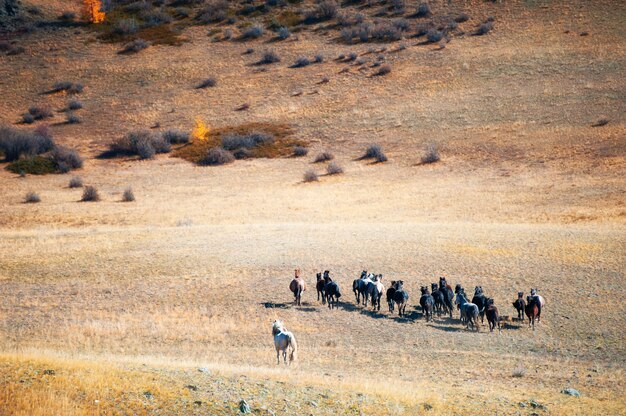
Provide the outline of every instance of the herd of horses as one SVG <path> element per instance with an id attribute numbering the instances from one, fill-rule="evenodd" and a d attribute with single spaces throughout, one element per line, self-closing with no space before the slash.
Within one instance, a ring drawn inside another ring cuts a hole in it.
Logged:
<path id="1" fill-rule="evenodd" d="M 471 302 L 461 284 L 456 284 L 454 291 L 444 277 L 440 277 L 439 283 L 432 283 L 430 287 L 421 285 L 419 303 L 426 321 L 433 321 L 434 316 L 448 315 L 452 319 L 455 304 L 459 312 L 461 322 L 467 327 L 479 331 L 478 320 L 479 316 L 482 324 L 486 315 L 491 333 L 496 328 L 500 331 L 500 316 L 493 299 L 484 294 L 482 286 L 476 286 Z M 352 287 L 357 305 L 367 307 L 369 301 L 374 311 L 380 311 L 382 294 L 385 293 L 390 313 L 394 313 L 396 306 L 400 317 L 405 316 L 409 297 L 402 280 L 392 281 L 385 292 L 382 274 L 374 274 L 363 271 L 358 279 L 354 279 Z M 535 321 L 540 321 L 542 308 L 546 305 L 544 298 L 537 293 L 537 289 L 531 289 L 530 295 L 524 299 L 524 293 L 520 291 L 513 305 L 518 313 L 518 320 L 524 321 L 524 314 L 528 317 L 529 325 L 534 329 Z M 280 353 L 282 352 L 284 363 L 287 364 L 287 352 L 290 348 L 289 362 L 294 361 L 297 353 L 297 343 L 294 335 L 286 329 L 282 321 L 276 320 L 272 326 L 272 333 L 276 350 L 278 364 L 280 364 Z M 330 270 L 316 274 L 316 283 L 317 299 L 332 309 L 338 306 L 341 295 L 339 284 L 330 277 Z M 307 284 L 301 276 L 301 270 L 296 268 L 294 277 L 289 286 L 296 305 L 301 306 L 302 295 L 307 289 Z"/>
<path id="2" fill-rule="evenodd" d="M 457 284 L 454 290 L 447 282 L 445 277 L 441 277 L 438 283 L 432 283 L 430 287 L 421 285 L 421 293 L 419 301 L 423 314 L 427 321 L 432 321 L 435 316 L 448 315 L 452 319 L 455 304 L 459 312 L 461 322 L 468 328 L 478 330 L 478 317 L 483 325 L 486 315 L 491 333 L 496 328 L 500 331 L 500 318 L 498 310 L 493 299 L 488 297 L 484 294 L 482 286 L 476 286 L 471 302 L 461 284 Z M 405 316 L 410 294 L 405 289 L 403 280 L 391 281 L 389 288 L 385 289 L 383 282 L 383 275 L 370 273 L 363 271 L 359 278 L 355 279 L 352 286 L 357 305 L 367 307 L 369 302 L 374 311 L 380 311 L 382 294 L 385 294 L 390 314 L 394 313 L 396 306 L 400 317 Z M 528 317 L 529 326 L 534 329 L 535 321 L 540 322 L 542 308 L 546 305 L 544 298 L 537 293 L 537 289 L 531 289 L 531 294 L 524 299 L 524 292 L 518 292 L 518 296 L 513 305 L 518 314 L 518 320 L 524 321 L 524 314 Z M 338 305 L 341 294 L 339 284 L 330 277 L 330 271 L 326 269 L 323 273 L 317 273 L 316 280 L 317 299 L 332 309 Z M 295 305 L 300 306 L 303 292 L 307 290 L 307 284 L 301 276 L 301 270 L 296 268 L 294 277 L 290 284 L 290 289 L 294 296 Z"/>

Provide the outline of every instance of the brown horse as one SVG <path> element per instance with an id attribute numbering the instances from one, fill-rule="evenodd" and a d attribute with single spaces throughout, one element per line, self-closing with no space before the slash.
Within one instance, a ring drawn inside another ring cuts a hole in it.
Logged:
<path id="1" fill-rule="evenodd" d="M 302 292 L 306 291 L 306 284 L 300 276 L 300 269 L 295 269 L 295 275 L 294 279 L 290 282 L 290 289 L 294 295 L 294 303 L 299 306 L 301 306 L 301 300 Z"/>
<path id="2" fill-rule="evenodd" d="M 486 314 L 490 331 L 491 332 L 497 327 L 499 332 L 501 332 L 498 309 L 494 304 L 494 300 L 491 298 L 486 299 Z"/>
<path id="3" fill-rule="evenodd" d="M 525 307 L 525 312 L 529 320 L 529 327 L 535 328 L 535 321 L 539 315 L 539 308 L 538 301 L 535 297 L 527 296 L 527 303 Z"/>

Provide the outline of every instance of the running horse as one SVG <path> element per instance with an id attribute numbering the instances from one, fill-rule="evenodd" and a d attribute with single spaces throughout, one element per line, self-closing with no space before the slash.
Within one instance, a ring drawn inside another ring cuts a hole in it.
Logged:
<path id="1" fill-rule="evenodd" d="M 291 282 L 289 287 L 291 291 L 294 295 L 294 302 L 297 306 L 301 306 L 301 297 L 303 292 L 306 291 L 306 284 L 300 276 L 301 272 L 299 268 L 294 270 L 294 274 L 295 274 L 294 278 Z"/>

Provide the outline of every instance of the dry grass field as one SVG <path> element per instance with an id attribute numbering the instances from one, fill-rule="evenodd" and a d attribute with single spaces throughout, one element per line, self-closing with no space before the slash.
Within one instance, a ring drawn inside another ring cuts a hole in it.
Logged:
<path id="1" fill-rule="evenodd" d="M 307 25 L 280 43 L 271 39 L 215 41 L 229 25 L 190 25 L 181 30 L 179 46 L 153 45 L 136 54 L 117 54 L 122 45 L 100 40 L 98 28 L 43 26 L 29 33 L 0 34 L 0 38 L 26 49 L 18 55 L 0 53 L 0 124 L 31 130 L 18 122 L 31 105 L 49 105 L 55 113 L 47 122 L 57 143 L 77 149 L 85 159 L 82 169 L 66 174 L 16 175 L 0 161 L 0 415 L 237 414 L 243 398 L 257 415 L 462 415 L 626 415 L 626 295 L 624 273 L 626 269 L 626 6 L 621 2 L 514 2 L 430 2 L 434 15 L 466 12 L 471 20 L 460 24 L 468 34 L 452 37 L 444 48 L 409 36 L 397 42 L 342 44 L 337 29 L 324 23 Z M 210 145 L 197 141 L 144 161 L 134 157 L 100 158 L 108 144 L 137 129 L 192 131 L 198 118 L 215 134 L 248 126 L 269 126 L 310 149 L 306 157 L 251 158 L 220 166 L 199 166 L 191 162 Z M 480 284 L 505 317 L 502 333 L 466 330 L 456 315 L 426 323 L 419 305 L 419 287 L 437 281 L 440 275 L 470 291 Z M 362 270 L 383 274 L 385 284 L 402 278 L 411 297 L 406 318 L 356 305 L 351 286 Z M 513 318 L 516 293 L 536 286 L 548 302 L 534 331 Z M 289 367 L 276 365 L 270 324 L 281 318 L 298 339 L 298 360 Z M 338 309 L 330 310 L 315 299 L 315 274 L 328 268 L 344 293 Z M 23 0 L 52 20 L 64 10 L 80 11 L 80 2 Z M 300 268 L 309 285 L 298 308 L 288 288 L 295 268 Z M 79 202 L 84 189 L 67 186 L 75 174 L 100 191 L 100 202 Z M 62 81 L 82 82 L 85 90 L 75 96 L 41 93 Z M 72 97 L 81 100 L 80 123 L 66 124 L 61 110 Z M 389 160 L 383 164 L 359 159 L 369 144 L 380 143 Z M 312 163 L 317 154 L 329 151 L 345 173 L 327 176 L 325 163 Z M 493 30 L 483 37 L 470 34 L 489 15 L 495 18 Z M 324 55 L 324 62 L 290 69 L 299 56 Z M 282 59 L 270 65 L 253 65 L 268 48 Z M 427 147 L 437 146 L 440 162 L 420 164 Z M 373 77 L 378 54 L 392 72 Z M 339 62 L 337 56 L 356 52 L 365 63 Z M 302 175 L 311 168 L 319 174 L 318 182 L 305 183 Z M 207 77 L 216 77 L 214 88 L 194 88 Z M 26 193 L 37 192 L 42 202 L 23 203 Z M 121 202 L 127 187 L 132 188 L 137 201 Z M 568 387 L 579 390 L 581 398 L 560 393 Z"/>

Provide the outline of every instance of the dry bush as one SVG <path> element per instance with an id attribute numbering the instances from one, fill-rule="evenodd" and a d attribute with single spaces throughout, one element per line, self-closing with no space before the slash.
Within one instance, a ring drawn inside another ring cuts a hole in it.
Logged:
<path id="1" fill-rule="evenodd" d="M 157 135 L 148 130 L 137 130 L 130 132 L 125 136 L 109 145 L 109 150 L 101 155 L 101 157 L 112 157 L 137 155 L 142 159 L 149 159 L 160 153 L 169 153 L 171 150 L 171 144 L 160 135 Z"/>
<path id="2" fill-rule="evenodd" d="M 83 202 L 95 202 L 100 201 L 100 197 L 98 192 L 96 188 L 93 186 L 88 186 L 84 188 L 83 194 L 81 200 Z"/>
<path id="3" fill-rule="evenodd" d="M 62 173 L 66 173 L 74 169 L 80 169 L 83 165 L 83 159 L 76 150 L 61 146 L 55 146 L 51 153 L 50 158 L 56 165 L 59 172 Z"/>
<path id="4" fill-rule="evenodd" d="M 389 74 L 391 71 L 391 67 L 388 65 L 383 65 L 379 67 L 379 68 L 375 73 L 374 75 L 379 76 L 383 76 Z"/>
<path id="5" fill-rule="evenodd" d="M 303 181 L 306 182 L 312 182 L 319 181 L 319 178 L 317 173 L 312 169 L 306 171 L 303 177 Z"/>
<path id="6" fill-rule="evenodd" d="M 213 87 L 217 84 L 217 81 L 215 77 L 210 77 L 201 81 L 195 88 L 198 89 L 202 89 L 206 88 Z"/>
<path id="7" fill-rule="evenodd" d="M 245 30 L 242 34 L 242 39 L 257 39 L 261 37 L 264 33 L 265 31 L 263 27 L 259 25 L 253 25 Z"/>
<path id="8" fill-rule="evenodd" d="M 440 159 L 440 155 L 437 146 L 433 144 L 429 144 L 426 148 L 425 153 L 422 157 L 421 160 L 421 164 L 428 164 L 438 162 Z"/>
<path id="9" fill-rule="evenodd" d="M 170 129 L 163 132 L 162 135 L 163 139 L 168 143 L 173 144 L 182 144 L 190 142 L 190 134 L 186 132 L 180 130 L 174 129 Z"/>
<path id="10" fill-rule="evenodd" d="M 480 36 L 485 35 L 490 32 L 493 28 L 493 23 L 492 21 L 488 21 L 483 23 L 477 28 L 476 35 Z"/>
<path id="11" fill-rule="evenodd" d="M 268 50 L 264 52 L 261 58 L 256 64 L 259 65 L 263 65 L 280 62 L 280 58 L 276 52 L 272 50 Z"/>
<path id="12" fill-rule="evenodd" d="M 431 29 L 427 31 L 426 36 L 428 42 L 431 43 L 435 43 L 441 41 L 443 38 L 443 32 L 440 31 L 435 29 Z"/>
<path id="13" fill-rule="evenodd" d="M 79 176 L 75 176 L 71 178 L 68 185 L 69 188 L 79 188 L 83 186 L 83 182 L 81 177 Z"/>
<path id="14" fill-rule="evenodd" d="M 77 100 L 72 100 L 68 102 L 67 107 L 68 110 L 72 110 L 73 111 L 78 110 L 83 108 L 83 106 L 81 102 Z"/>
<path id="15" fill-rule="evenodd" d="M 0 126 L 0 150 L 4 155 L 5 161 L 9 162 L 17 160 L 22 156 L 32 156 L 41 154 L 50 151 L 54 146 L 54 141 L 46 125 L 42 125 L 33 131 L 26 131 L 6 126 Z"/>
<path id="16" fill-rule="evenodd" d="M 250 149 L 261 145 L 270 143 L 274 141 L 274 137 L 270 134 L 258 132 L 251 132 L 253 133 L 241 134 L 228 134 L 223 136 L 221 142 L 223 148 L 230 151 L 243 148 Z"/>
<path id="17" fill-rule="evenodd" d="M 305 23 L 314 23 L 329 20 L 334 18 L 337 16 L 338 6 L 336 2 L 331 0 L 322 0 L 312 9 L 307 11 L 305 14 Z"/>
<path id="18" fill-rule="evenodd" d="M 77 124 L 81 122 L 81 118 L 72 112 L 68 112 L 66 115 L 66 123 L 69 124 Z"/>
<path id="19" fill-rule="evenodd" d="M 291 68 L 299 68 L 307 66 L 311 64 L 312 63 L 310 59 L 306 57 L 298 57 L 293 65 L 291 65 Z"/>
<path id="20" fill-rule="evenodd" d="M 360 158 L 363 159 L 374 159 L 378 162 L 384 162 L 388 160 L 386 156 L 383 151 L 381 146 L 377 144 L 372 144 L 366 149 L 365 154 Z"/>
<path id="21" fill-rule="evenodd" d="M 514 369 L 512 372 L 512 377 L 517 378 L 522 378 L 524 377 L 526 373 L 526 368 L 525 370 L 524 366 L 520 365 L 515 368 Z"/>
<path id="22" fill-rule="evenodd" d="M 430 7 L 427 3 L 423 3 L 419 4 L 415 13 L 413 16 L 416 17 L 428 17 L 432 15 L 432 13 Z"/>
<path id="23" fill-rule="evenodd" d="M 131 187 L 127 187 L 129 188 L 126 188 L 123 194 L 122 199 L 123 202 L 130 202 L 135 201 L 135 197 L 133 191 Z"/>
<path id="24" fill-rule="evenodd" d="M 290 37 L 291 35 L 291 33 L 287 27 L 282 27 L 278 29 L 277 34 L 278 39 L 283 40 L 284 40 Z"/>
<path id="25" fill-rule="evenodd" d="M 53 115 L 52 111 L 50 107 L 46 105 L 34 105 L 36 106 L 31 106 L 28 110 L 28 114 L 35 120 L 40 120 L 53 117 Z"/>
<path id="26" fill-rule="evenodd" d="M 58 81 L 53 84 L 53 88 L 45 93 L 52 93 L 65 92 L 69 94 L 77 94 L 82 92 L 84 87 L 81 83 L 68 81 Z"/>
<path id="27" fill-rule="evenodd" d="M 215 147 L 208 150 L 206 154 L 198 163 L 201 165 L 211 166 L 222 165 L 232 163 L 235 159 L 234 155 L 230 152 L 220 147 Z"/>
<path id="28" fill-rule="evenodd" d="M 344 171 L 342 167 L 335 162 L 331 162 L 327 167 L 327 174 L 330 175 L 335 175 L 344 173 Z"/>
<path id="29" fill-rule="evenodd" d="M 25 203 L 37 203 L 41 202 L 41 198 L 40 197 L 37 193 L 33 192 L 28 192 L 25 197 L 24 202 Z"/>
<path id="30" fill-rule="evenodd" d="M 294 149 L 294 156 L 297 157 L 302 157 L 307 155 L 308 154 L 308 150 L 306 147 L 302 146 L 296 146 Z"/>
<path id="31" fill-rule="evenodd" d="M 314 158 L 314 163 L 319 163 L 329 161 L 333 159 L 334 159 L 334 155 L 331 153 L 326 151 L 317 155 L 315 159 Z"/>
<path id="32" fill-rule="evenodd" d="M 137 53 L 149 47 L 150 43 L 143 39 L 134 39 L 124 45 L 122 49 L 117 54 L 130 54 Z"/>

